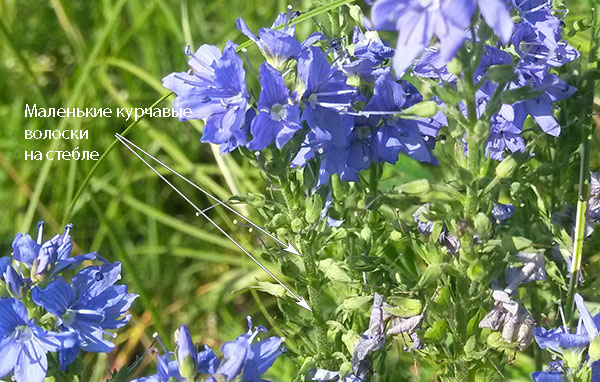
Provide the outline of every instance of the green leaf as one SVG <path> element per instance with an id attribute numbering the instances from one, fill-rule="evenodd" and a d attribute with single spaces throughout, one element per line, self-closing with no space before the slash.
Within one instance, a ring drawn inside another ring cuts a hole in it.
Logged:
<path id="1" fill-rule="evenodd" d="M 286 291 L 285 290 L 281 285 L 274 283 L 259 281 L 257 286 L 256 289 L 258 289 L 278 298 L 282 298 L 286 295 Z"/>
<path id="2" fill-rule="evenodd" d="M 432 326 L 425 331 L 424 338 L 429 342 L 443 342 L 446 338 L 447 324 L 445 320 L 441 319 L 436 321 Z"/>
<path id="3" fill-rule="evenodd" d="M 373 297 L 371 296 L 357 296 L 353 297 L 347 298 L 342 302 L 341 308 L 345 310 L 352 310 L 361 308 L 369 305 Z"/>
<path id="4" fill-rule="evenodd" d="M 422 303 L 420 300 L 400 297 L 391 297 L 388 301 L 391 306 L 387 307 L 383 307 L 383 310 L 398 317 L 405 318 L 414 316 L 420 314 L 422 310 Z"/>
<path id="5" fill-rule="evenodd" d="M 332 281 L 338 282 L 349 283 L 353 281 L 344 270 L 332 259 L 325 259 L 319 262 L 319 269 L 324 273 L 326 277 Z"/>

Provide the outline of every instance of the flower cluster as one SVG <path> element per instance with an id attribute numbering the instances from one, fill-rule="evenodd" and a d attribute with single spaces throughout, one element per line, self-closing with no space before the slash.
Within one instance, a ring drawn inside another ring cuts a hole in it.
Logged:
<path id="1" fill-rule="evenodd" d="M 204 375 L 207 382 L 225 381 L 229 382 L 239 377 L 242 382 L 260 382 L 264 381 L 261 377 L 273 364 L 278 357 L 285 351 L 282 338 L 274 336 L 253 343 L 260 332 L 266 332 L 267 328 L 260 326 L 252 329 L 252 319 L 247 316 L 249 331 L 239 336 L 235 340 L 225 343 L 222 347 L 223 358 L 222 362 L 206 344 L 203 351 L 198 352 L 186 325 L 181 326 L 175 334 L 177 345 L 176 352 L 170 352 L 164 349 L 164 354 L 158 357 L 157 368 L 157 373 L 149 377 L 139 378 L 131 382 L 153 382 L 192 381 Z"/>
<path id="2" fill-rule="evenodd" d="M 567 324 L 563 321 L 563 326 L 548 330 L 542 327 L 536 328 L 534 332 L 535 339 L 540 349 L 545 349 L 562 360 L 552 362 L 547 371 L 537 371 L 532 374 L 534 382 L 546 382 L 563 381 L 570 377 L 576 375 L 582 379 L 596 381 L 600 376 L 600 336 L 598 336 L 600 327 L 600 314 L 592 317 L 584 303 L 582 296 L 577 293 L 573 297 L 580 315 L 579 321 L 575 333 L 571 333 Z M 587 349 L 587 356 L 584 356 Z"/>
<path id="3" fill-rule="evenodd" d="M 255 105 L 246 87 L 243 61 L 236 53 L 236 46 L 229 41 L 222 52 L 214 46 L 203 45 L 194 53 L 188 52 L 191 71 L 171 74 L 163 79 L 163 85 L 176 93 L 175 107 L 190 107 L 192 119 L 203 119 L 205 123 L 202 141 L 221 145 L 223 154 L 241 146 L 253 150 L 263 150 L 273 143 L 278 150 L 290 144 L 293 152 L 292 167 L 305 166 L 311 159 L 319 162 L 318 184 L 327 184 L 330 175 L 337 174 L 345 181 L 358 181 L 358 172 L 377 162 L 396 163 L 401 152 L 423 162 L 437 163 L 432 151 L 438 131 L 447 121 L 442 113 L 433 113 L 433 118 L 405 118 L 402 111 L 422 101 L 423 97 L 412 84 L 397 79 L 385 65 L 394 52 L 373 30 L 365 33 L 355 27 L 351 46 L 342 53 L 334 48 L 325 51 L 315 45 L 328 46 L 323 35 L 317 32 L 301 43 L 296 40 L 294 28 L 288 25 L 294 15 L 281 14 L 271 28 L 261 28 L 256 37 L 240 18 L 237 27 L 258 46 L 266 61 L 260 65 L 259 71 L 261 88 L 258 101 Z M 296 143 L 292 143 L 293 136 L 301 136 Z"/>
<path id="4" fill-rule="evenodd" d="M 73 226 L 68 225 L 62 235 L 57 234 L 43 243 L 43 233 L 44 223 L 39 223 L 37 241 L 27 234 L 18 234 L 12 244 L 13 252 L 12 257 L 0 257 L 0 300 L 0 377 L 12 374 L 12 378 L 19 382 L 40 382 L 45 378 L 48 367 L 47 352 L 58 352 L 61 370 L 65 370 L 76 358 L 80 349 L 87 352 L 110 352 L 116 346 L 107 338 L 108 330 L 123 327 L 131 317 L 125 314 L 138 295 L 128 294 L 126 285 L 115 285 L 120 278 L 120 263 L 110 263 L 93 253 L 70 257 L 72 245 L 70 232 Z M 65 279 L 68 270 L 78 267 L 83 261 L 99 260 L 102 264 L 87 266 L 72 277 L 70 284 Z"/>
<path id="5" fill-rule="evenodd" d="M 439 39 L 441 59 L 446 62 L 453 58 L 468 37 L 466 31 L 471 25 L 471 19 L 478 8 L 486 22 L 500 38 L 503 43 L 508 43 L 513 32 L 513 23 L 506 0 L 469 0 L 463 1 L 449 0 L 414 1 L 378 0 L 372 8 L 372 20 L 375 27 L 379 30 L 393 30 L 399 32 L 394 60 L 394 68 L 398 74 L 402 74 L 423 51 L 427 47 L 434 35 Z"/>
<path id="6" fill-rule="evenodd" d="M 530 115 L 544 132 L 552 136 L 559 136 L 561 129 L 553 114 L 553 104 L 572 95 L 576 89 L 564 82 L 550 70 L 575 60 L 579 53 L 562 39 L 562 21 L 553 15 L 550 2 L 542 2 L 523 1 L 517 4 L 517 11 L 523 20 L 514 26 L 514 33 L 505 43 L 511 43 L 515 56 L 495 46 L 485 45 L 477 68 L 473 74 L 473 81 L 477 89 L 475 96 L 477 118 L 490 121 L 489 133 L 485 146 L 486 155 L 496 160 L 502 160 L 507 149 L 511 152 L 525 152 L 525 141 L 521 135 L 526 118 Z M 438 80 L 441 86 L 456 86 L 458 79 L 456 75 L 450 73 L 446 63 L 449 57 L 444 54 L 444 42 L 442 39 L 440 49 L 429 47 L 413 67 L 413 73 L 422 78 L 433 78 Z M 504 97 L 500 93 L 509 94 L 529 90 L 530 95 L 524 99 Z M 467 117 L 467 107 L 461 102 L 461 110 Z"/>

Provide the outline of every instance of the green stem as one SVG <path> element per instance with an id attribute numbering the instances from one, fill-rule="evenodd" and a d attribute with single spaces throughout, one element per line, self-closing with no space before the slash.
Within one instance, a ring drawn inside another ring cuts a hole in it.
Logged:
<path id="1" fill-rule="evenodd" d="M 465 217 L 474 217 L 477 212 L 477 176 L 479 173 L 479 150 L 480 142 L 475 127 L 478 121 L 475 97 L 475 86 L 473 80 L 474 67 L 475 63 L 471 60 L 471 51 L 464 50 L 463 60 L 464 74 L 462 81 L 462 91 L 466 104 L 468 125 L 466 126 L 468 134 L 467 139 L 467 151 L 468 155 L 467 162 L 467 167 L 473 178 L 470 184 L 467 184 L 467 188 L 465 208 Z"/>
<path id="2" fill-rule="evenodd" d="M 312 322 L 316 337 L 317 353 L 322 367 L 330 367 L 328 360 L 330 355 L 327 339 L 327 328 L 323 313 L 321 292 L 318 286 L 318 269 L 315 260 L 313 249 L 306 234 L 297 234 L 296 243 L 301 251 L 306 273 L 309 304 L 312 310 L 313 319 Z M 287 207 L 291 216 L 302 216 L 297 199 L 290 189 L 288 180 L 282 177 L 279 180 L 281 190 Z"/>
<path id="3" fill-rule="evenodd" d="M 583 126 L 580 163 L 576 220 L 575 233 L 571 263 L 569 287 L 567 297 L 566 315 L 568 321 L 572 321 L 574 314 L 574 301 L 573 299 L 579 276 L 583 254 L 583 243 L 585 236 L 586 217 L 585 217 L 589 195 L 590 149 L 595 123 L 592 117 L 594 100 L 594 81 L 592 80 L 589 93 L 583 95 L 588 107 L 586 111 L 588 115 L 584 118 L 590 122 Z M 593 8 L 593 18 L 592 37 L 590 41 L 590 49 L 589 62 L 582 62 L 582 71 L 585 71 L 586 66 L 590 66 L 595 62 L 597 68 L 597 60 L 598 42 L 596 36 L 600 29 L 598 22 L 598 14 L 597 9 Z"/>
<path id="4" fill-rule="evenodd" d="M 371 205 L 369 212 L 369 225 L 372 229 L 375 227 L 377 220 L 377 213 L 374 201 L 377 197 L 378 185 L 380 177 L 379 174 L 379 166 L 374 163 L 369 171 L 369 191 L 365 201 L 365 205 Z"/>

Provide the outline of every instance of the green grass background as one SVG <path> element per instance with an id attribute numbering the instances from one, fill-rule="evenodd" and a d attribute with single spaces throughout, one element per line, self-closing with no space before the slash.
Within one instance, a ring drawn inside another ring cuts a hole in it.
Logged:
<path id="1" fill-rule="evenodd" d="M 274 300 L 250 288 L 266 276 L 229 242 L 204 221 L 127 151 L 119 145 L 100 165 L 69 216 L 64 216 L 77 190 L 95 162 L 89 161 L 24 161 L 24 150 L 81 149 L 104 153 L 112 142 L 114 133 L 122 132 L 130 121 L 115 116 L 117 107 L 147 107 L 167 92 L 161 85 L 161 78 L 173 71 L 184 71 L 187 67 L 183 49 L 188 43 L 195 48 L 204 43 L 222 46 L 229 39 L 240 43 L 246 40 L 235 28 L 235 18 L 242 16 L 253 30 L 270 25 L 277 13 L 284 10 L 288 3 L 280 0 L 68 0 L 0 0 L 0 255 L 10 255 L 10 242 L 18 231 L 33 233 L 36 221 L 43 220 L 47 222 L 47 238 L 63 229 L 64 223 L 73 222 L 74 254 L 97 251 L 106 259 L 123 262 L 123 280 L 140 298 L 132 308 L 133 318 L 117 339 L 119 349 L 107 355 L 88 354 L 85 359 L 89 381 L 102 381 L 108 370 L 123 367 L 149 346 L 155 330 L 169 346 L 173 344 L 172 331 L 186 322 L 196 341 L 216 347 L 246 330 L 245 316 L 249 314 L 255 318 L 255 323 L 273 327 L 278 319 L 272 316 Z M 221 199 L 247 192 L 261 192 L 266 186 L 256 170 L 234 154 L 221 157 L 215 148 L 200 142 L 201 124 L 183 123 L 167 118 L 147 118 L 134 127 L 128 137 Z M 42 107 L 107 107 L 113 109 L 113 118 L 24 118 L 25 103 Z M 261 249 L 261 244 L 256 235 L 233 221 L 233 216 L 215 207 L 210 215 L 249 249 Z M 52 141 L 24 140 L 24 130 L 88 130 L 89 139 L 78 141 Z M 297 366 L 283 356 L 272 370 L 271 377 L 280 381 L 288 380 Z M 404 159 L 400 165 L 406 178 L 427 176 L 419 165 Z M 573 3 L 567 22 L 588 16 L 585 7 Z M 317 1 L 292 1 L 294 9 L 306 11 L 323 3 Z M 298 25 L 298 36 L 305 37 L 316 27 L 310 20 Z M 202 207 L 210 206 L 212 201 L 182 185 Z M 250 206 L 242 206 L 241 211 L 261 222 L 260 216 Z M 141 369 L 153 370 L 155 361 L 149 356 L 144 359 Z M 573 44 L 588 47 L 584 34 L 579 34 Z M 251 58 L 259 57 L 255 47 L 249 50 Z M 172 106 L 171 97 L 158 106 Z M 528 373 L 532 366 L 524 364 L 523 371 Z M 293 339 L 289 339 L 288 346 L 293 349 Z"/>

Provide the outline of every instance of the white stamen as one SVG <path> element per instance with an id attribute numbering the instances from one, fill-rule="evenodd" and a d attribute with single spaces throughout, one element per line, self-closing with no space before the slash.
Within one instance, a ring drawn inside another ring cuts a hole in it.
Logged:
<path id="1" fill-rule="evenodd" d="M 38 231 L 37 240 L 37 244 L 41 245 L 42 244 L 43 236 L 43 231 L 45 223 L 43 221 L 38 223 Z"/>

